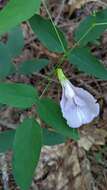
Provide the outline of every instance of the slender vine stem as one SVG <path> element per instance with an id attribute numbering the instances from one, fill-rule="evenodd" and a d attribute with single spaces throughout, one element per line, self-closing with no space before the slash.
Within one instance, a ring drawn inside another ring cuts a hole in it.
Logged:
<path id="1" fill-rule="evenodd" d="M 56 27 L 54 22 L 53 21 L 50 13 L 45 2 L 45 0 L 42 1 L 48 15 L 52 24 L 56 34 L 58 38 L 64 52 L 66 55 L 66 50 L 63 43 L 61 39 L 58 31 Z"/>
<path id="2" fill-rule="evenodd" d="M 62 58 L 56 66 L 57 67 L 53 67 L 55 68 L 50 72 L 49 76 L 50 76 L 55 72 L 57 68 L 61 66 L 66 59 L 69 52 L 70 54 L 80 43 L 89 33 L 94 27 L 102 25 L 107 25 L 107 22 L 99 23 L 93 23 L 81 37 L 73 46 L 72 49 L 69 49 L 68 52 L 65 48 L 63 43 L 61 39 L 58 31 L 54 23 L 54 21 L 53 21 L 50 13 L 45 2 L 45 0 L 42 1 L 48 15 L 55 31 L 58 38 L 62 47 L 64 54 L 63 53 Z M 49 80 L 49 81 L 45 87 L 41 95 L 40 96 L 41 99 L 46 92 L 50 86 L 51 82 L 51 80 Z M 49 79 L 49 77 L 46 78 Z"/>
<path id="3" fill-rule="evenodd" d="M 54 68 L 50 73 L 49 76 L 50 76 L 55 72 L 56 68 L 60 66 L 64 61 L 67 54 L 67 50 L 65 48 L 63 43 L 61 39 L 58 31 L 54 23 L 54 21 L 53 21 L 50 13 L 45 2 L 45 0 L 42 1 L 48 15 L 52 24 L 56 34 L 62 47 L 64 54 L 62 55 L 62 59 L 60 60 L 58 65 L 55 67 Z M 45 87 L 42 93 L 39 98 L 42 98 L 45 93 L 48 89 L 51 83 L 50 79 L 49 81 Z M 49 77 L 48 78 L 49 80 Z"/>

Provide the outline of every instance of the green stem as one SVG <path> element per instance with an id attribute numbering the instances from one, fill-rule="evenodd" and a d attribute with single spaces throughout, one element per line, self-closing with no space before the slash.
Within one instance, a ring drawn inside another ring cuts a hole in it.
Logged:
<path id="1" fill-rule="evenodd" d="M 44 6 L 49 17 L 54 29 L 57 36 L 61 45 L 64 52 L 65 54 L 66 52 L 66 50 L 63 43 L 61 39 L 58 31 L 53 21 L 50 13 L 44 0 L 42 0 Z"/>
<path id="2" fill-rule="evenodd" d="M 67 51 L 65 48 L 63 43 L 61 39 L 58 31 L 51 17 L 51 15 L 44 0 L 43 0 L 43 4 L 51 21 L 57 36 L 63 49 L 64 53 L 61 60 L 60 60 L 58 65 L 55 67 L 54 68 L 52 71 L 51 73 L 50 71 L 50 76 L 55 72 L 57 68 L 58 68 L 63 64 L 66 59 L 68 54 L 69 53 L 73 51 L 74 48 L 80 44 L 80 43 L 89 33 L 95 26 L 106 25 L 107 25 L 107 24 L 106 22 L 100 23 L 93 23 L 87 30 L 80 39 L 76 42 L 72 48 L 73 49 L 68 50 L 68 52 Z M 44 94 L 45 94 L 49 87 L 51 83 L 51 81 L 49 81 L 42 93 L 40 97 L 41 98 L 42 98 Z"/>

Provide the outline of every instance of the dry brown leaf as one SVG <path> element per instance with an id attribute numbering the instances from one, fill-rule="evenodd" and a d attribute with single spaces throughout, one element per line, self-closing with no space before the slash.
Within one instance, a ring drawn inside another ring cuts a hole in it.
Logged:
<path id="1" fill-rule="evenodd" d="M 89 150 L 95 142 L 94 138 L 90 136 L 82 136 L 78 142 L 78 146 L 83 148 L 87 151 L 89 151 Z"/>
<path id="2" fill-rule="evenodd" d="M 95 2 L 98 0 L 69 0 L 68 4 L 70 7 L 69 11 L 69 15 L 70 17 L 75 10 L 76 9 L 80 9 L 81 7 L 82 6 L 87 3 L 90 2 Z"/>
<path id="3" fill-rule="evenodd" d="M 79 141 L 78 142 L 78 146 L 83 148 L 87 151 L 89 151 L 90 148 L 94 145 L 101 145 L 99 146 L 105 145 L 105 139 L 107 136 L 107 131 L 104 131 L 106 130 L 100 128 L 100 129 L 92 127 L 87 127 L 84 131 L 83 130 Z"/>
<path id="4" fill-rule="evenodd" d="M 41 156 L 38 167 L 36 171 L 36 174 L 35 181 L 38 186 L 39 189 L 44 190 L 44 189 L 51 190 L 49 189 L 54 190 L 54 189 L 59 190 L 86 190 L 98 190 L 94 182 L 94 179 L 91 173 L 90 163 L 86 156 L 86 154 L 83 148 L 79 148 L 75 143 L 70 144 L 68 143 L 69 144 L 64 144 L 51 147 L 44 146 L 42 150 Z"/>

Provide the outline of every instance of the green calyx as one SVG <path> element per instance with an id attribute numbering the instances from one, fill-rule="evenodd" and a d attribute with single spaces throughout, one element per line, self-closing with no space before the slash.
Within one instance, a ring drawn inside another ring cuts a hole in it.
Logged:
<path id="1" fill-rule="evenodd" d="M 67 80 L 67 79 L 63 72 L 61 68 L 59 68 L 56 70 L 58 78 L 61 83 L 66 80 Z"/>

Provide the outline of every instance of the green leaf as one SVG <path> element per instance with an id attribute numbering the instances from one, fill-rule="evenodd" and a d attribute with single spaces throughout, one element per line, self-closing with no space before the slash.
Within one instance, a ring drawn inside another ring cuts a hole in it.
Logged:
<path id="1" fill-rule="evenodd" d="M 1 132 L 0 133 L 0 153 L 3 153 L 11 149 L 12 149 L 13 143 L 15 132 L 15 130 L 7 130 L 9 131 Z"/>
<path id="2" fill-rule="evenodd" d="M 93 42 L 100 37 L 100 36 L 104 31 L 107 27 L 107 9 L 100 11 L 90 16 L 89 16 L 81 22 L 78 28 L 76 29 L 75 34 L 75 41 L 79 41 L 80 46 L 81 45 L 85 45 L 89 42 Z"/>
<path id="3" fill-rule="evenodd" d="M 7 32 L 12 28 L 16 26 L 21 23 L 21 22 L 26 20 L 30 18 L 34 13 L 38 11 L 40 6 L 41 0 L 31 0 L 26 2 L 26 0 L 10 0 L 7 4 L 1 12 L 0 10 L 0 35 L 1 35 L 6 32 Z"/>
<path id="4" fill-rule="evenodd" d="M 67 139 L 67 138 L 62 135 L 60 135 L 60 134 L 46 128 L 43 128 L 43 144 L 46 145 L 51 146 L 64 143 Z"/>
<path id="5" fill-rule="evenodd" d="M 95 159 L 97 163 L 103 163 L 103 154 L 100 152 L 99 152 L 95 154 Z"/>
<path id="6" fill-rule="evenodd" d="M 19 108 L 28 108 L 32 106 L 38 98 L 37 92 L 35 88 L 34 89 L 31 85 L 23 84 L 18 84 L 4 83 L 0 83 L 0 103 Z"/>
<path id="7" fill-rule="evenodd" d="M 16 27 L 9 32 L 8 36 L 8 40 L 6 46 L 7 44 L 7 48 L 8 48 L 10 53 L 12 57 L 15 57 L 19 55 L 20 53 L 21 55 L 22 49 L 24 46 L 24 39 L 21 27 L 18 26 Z"/>
<path id="8" fill-rule="evenodd" d="M 42 131 L 38 123 L 32 118 L 33 119 L 25 119 L 21 125 L 17 128 L 13 145 L 13 173 L 17 184 L 20 186 L 21 190 L 28 190 L 30 185 L 31 185 L 33 175 L 39 159 L 42 143 Z"/>
<path id="9" fill-rule="evenodd" d="M 0 79 L 2 79 L 6 77 L 6 75 L 7 77 L 10 72 L 12 66 L 11 62 L 11 58 L 9 50 L 5 47 L 7 46 L 2 43 L 0 43 Z"/>
<path id="10" fill-rule="evenodd" d="M 56 130 L 56 132 L 60 133 L 61 134 L 66 137 L 73 138 L 71 139 L 78 140 L 79 138 L 79 136 L 78 131 L 67 126 L 67 125 L 64 119 L 63 119 L 61 111 L 59 105 L 52 100 L 47 98 L 43 98 L 45 99 L 42 99 L 36 103 L 36 108 L 39 115 L 41 119 L 43 119 L 44 122 L 46 122 L 46 124 L 50 126 Z"/>
<path id="11" fill-rule="evenodd" d="M 63 33 L 58 28 L 57 26 L 56 29 L 60 38 L 62 42 L 62 45 L 57 35 L 53 25 L 51 21 L 43 18 L 44 17 L 38 16 L 40 15 L 36 15 L 34 16 L 30 19 L 30 24 L 33 30 L 37 36 L 38 38 L 41 42 L 46 47 L 51 51 L 57 52 L 59 53 L 64 52 L 64 49 L 67 49 L 67 42 L 65 37 Z M 63 48 L 62 46 L 63 43 Z"/>
<path id="12" fill-rule="evenodd" d="M 22 74 L 27 74 L 25 75 L 30 74 L 31 74 L 35 72 L 38 72 L 42 69 L 49 64 L 49 60 L 45 59 L 37 59 L 35 60 L 27 61 L 23 63 L 19 66 L 19 73 Z"/>
<path id="13" fill-rule="evenodd" d="M 51 146 L 64 143 L 67 139 L 67 138 L 62 135 L 61 135 L 58 133 L 57 133 L 51 129 L 43 128 L 43 144 L 49 146 Z M 6 130 L 8 131 L 0 132 L 0 153 L 4 153 L 9 150 L 12 150 L 13 146 L 14 138 L 16 130 Z"/>
<path id="14" fill-rule="evenodd" d="M 70 63 L 76 66 L 79 70 L 84 72 L 88 74 L 104 80 L 107 80 L 107 70 L 100 61 L 95 58 L 91 53 L 88 48 L 84 47 L 85 48 L 76 48 L 72 51 L 71 52 L 68 57 Z"/>

